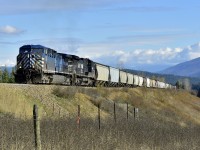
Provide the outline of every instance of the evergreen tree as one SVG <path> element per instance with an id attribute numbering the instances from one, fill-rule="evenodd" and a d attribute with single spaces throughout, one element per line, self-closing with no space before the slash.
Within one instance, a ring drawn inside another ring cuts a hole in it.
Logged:
<path id="1" fill-rule="evenodd" d="M 200 97 L 200 88 L 199 88 L 197 96 Z"/>
<path id="2" fill-rule="evenodd" d="M 157 77 L 154 75 L 152 75 L 151 78 L 153 80 L 157 80 Z"/>
<path id="3" fill-rule="evenodd" d="M 175 85 L 176 85 L 177 89 L 180 89 L 181 88 L 181 84 L 180 81 L 177 81 Z"/>
<path id="4" fill-rule="evenodd" d="M 165 78 L 163 77 L 158 77 L 158 79 L 157 77 L 158 81 L 163 82 L 165 82 Z"/>
<path id="5" fill-rule="evenodd" d="M 11 74 L 10 72 L 9 81 L 10 83 L 14 83 L 15 81 L 15 75 L 14 77 L 15 70 L 13 66 L 12 70 Z"/>
<path id="6" fill-rule="evenodd" d="M 0 68 L 0 83 L 2 83 L 2 68 Z"/>
<path id="7" fill-rule="evenodd" d="M 184 78 L 182 82 L 183 84 L 183 88 L 188 91 L 192 90 L 191 89 L 191 87 L 190 80 L 188 78 Z"/>
<path id="8" fill-rule="evenodd" d="M 5 67 L 2 73 L 2 82 L 4 83 L 8 83 L 9 81 L 9 73 L 6 66 Z"/>

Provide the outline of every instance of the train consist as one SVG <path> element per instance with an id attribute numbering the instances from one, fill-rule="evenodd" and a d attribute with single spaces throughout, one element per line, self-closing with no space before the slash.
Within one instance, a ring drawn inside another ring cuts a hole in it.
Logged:
<path id="1" fill-rule="evenodd" d="M 124 71 L 110 66 L 103 65 L 86 58 L 81 58 L 77 56 L 73 55 L 66 54 L 60 53 L 52 49 L 39 45 L 25 45 L 19 48 L 19 54 L 17 57 L 17 66 L 16 70 L 15 79 L 17 83 L 33 83 L 60 84 L 69 85 L 92 86 L 98 86 L 96 85 L 119 87 L 125 87 L 125 86 L 129 87 L 140 86 L 158 88 L 177 88 L 167 83 L 166 83 L 155 80 L 149 78 L 136 75 Z"/>

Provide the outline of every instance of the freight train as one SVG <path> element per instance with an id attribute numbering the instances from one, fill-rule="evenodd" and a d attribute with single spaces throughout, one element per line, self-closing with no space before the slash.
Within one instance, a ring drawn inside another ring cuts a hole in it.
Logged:
<path id="1" fill-rule="evenodd" d="M 75 55 L 71 55 L 67 54 L 59 53 L 57 51 L 50 48 L 39 45 L 25 45 L 19 48 L 19 53 L 17 57 L 17 63 L 16 70 L 15 79 L 17 83 L 31 83 L 35 84 L 39 83 L 46 84 L 62 84 L 66 85 L 89 86 L 95 86 L 102 85 L 100 86 L 121 87 L 131 87 L 140 86 L 156 88 L 177 88 L 170 84 L 155 80 L 145 77 L 140 76 L 109 66 L 98 63 L 91 60 L 87 58 L 81 58 Z"/>

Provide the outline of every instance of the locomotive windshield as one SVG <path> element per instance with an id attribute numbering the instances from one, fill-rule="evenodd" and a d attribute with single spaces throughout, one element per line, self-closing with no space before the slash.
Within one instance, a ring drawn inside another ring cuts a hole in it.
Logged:
<path id="1" fill-rule="evenodd" d="M 19 53 L 26 53 L 31 52 L 31 49 L 25 48 L 20 48 Z"/>

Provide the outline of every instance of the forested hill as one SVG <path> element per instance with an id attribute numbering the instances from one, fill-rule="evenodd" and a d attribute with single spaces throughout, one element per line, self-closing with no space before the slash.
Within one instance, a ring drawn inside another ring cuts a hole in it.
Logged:
<path id="1" fill-rule="evenodd" d="M 134 74 L 143 76 L 151 78 L 161 79 L 162 81 L 164 78 L 165 82 L 169 83 L 173 85 L 175 85 L 177 81 L 180 81 L 186 79 L 186 78 L 189 79 L 190 82 L 193 88 L 198 89 L 200 86 L 200 78 L 192 77 L 177 76 L 175 75 L 166 75 L 162 74 L 154 73 L 143 71 L 134 70 L 128 69 L 123 69 L 126 71 Z"/>
<path id="2" fill-rule="evenodd" d="M 11 71 L 15 69 L 15 67 L 13 66 L 0 66 L 0 71 L 2 71 L 2 72 L 6 69 L 8 72 L 9 73 L 13 72 Z"/>
<path id="3" fill-rule="evenodd" d="M 178 64 L 174 66 L 168 68 L 160 72 L 160 73 L 165 74 L 171 74 L 183 76 L 198 77 L 200 77 L 200 68 L 196 66 L 199 66 L 200 64 L 200 56 L 199 58 L 193 59 L 189 61 Z M 200 45 L 199 46 L 200 48 Z"/>

